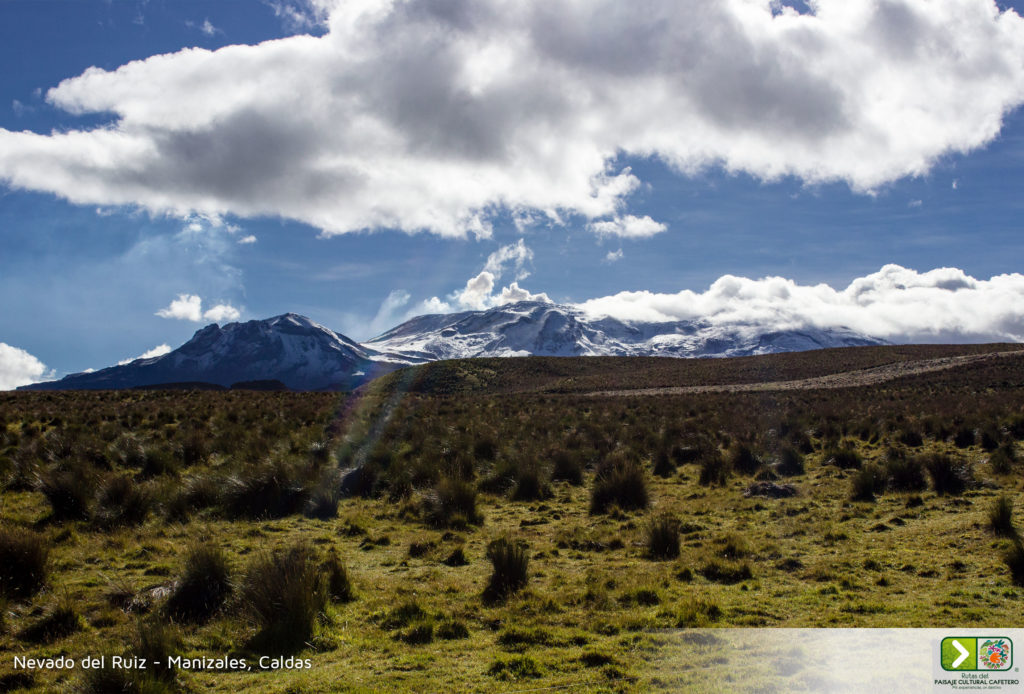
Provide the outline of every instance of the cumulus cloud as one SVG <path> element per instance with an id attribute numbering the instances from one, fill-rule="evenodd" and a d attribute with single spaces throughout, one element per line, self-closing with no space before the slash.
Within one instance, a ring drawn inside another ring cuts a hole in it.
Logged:
<path id="1" fill-rule="evenodd" d="M 166 307 L 157 311 L 155 315 L 164 318 L 199 322 L 202 318 L 201 298 L 197 295 L 181 294 Z"/>
<path id="2" fill-rule="evenodd" d="M 207 320 L 219 323 L 226 322 L 237 321 L 241 314 L 239 310 L 229 304 L 217 304 L 203 313 L 203 318 Z"/>
<path id="3" fill-rule="evenodd" d="M 125 365 L 139 359 L 150 359 L 156 357 L 162 356 L 172 351 L 172 348 L 167 344 L 161 344 L 151 349 L 136 357 L 126 359 L 118 362 L 118 365 Z"/>
<path id="4" fill-rule="evenodd" d="M 0 342 L 0 390 L 9 390 L 53 377 L 53 373 L 47 371 L 45 364 L 27 351 Z"/>
<path id="5" fill-rule="evenodd" d="M 492 296 L 495 284 L 495 275 L 485 270 L 469 279 L 466 284 L 464 289 L 456 293 L 455 298 L 459 307 L 475 310 L 481 310 L 489 307 L 493 300 Z"/>
<path id="6" fill-rule="evenodd" d="M 622 259 L 624 256 L 623 250 L 621 248 L 615 251 L 610 251 L 606 254 L 605 258 L 605 262 L 610 264 Z"/>
<path id="7" fill-rule="evenodd" d="M 752 279 L 727 275 L 717 279 L 705 292 L 682 291 L 673 295 L 643 291 L 625 292 L 584 302 L 577 305 L 591 316 L 611 316 L 625 320 L 648 321 L 705 320 L 718 324 L 755 325 L 782 330 L 806 327 L 844 327 L 897 342 L 941 342 L 1024 341 L 1024 275 L 1015 273 L 995 276 L 987 280 L 977 279 L 956 268 L 941 268 L 922 273 L 890 263 L 877 272 L 854 280 L 845 289 L 835 289 L 825 284 L 803 285 L 781 277 Z"/>
<path id="8" fill-rule="evenodd" d="M 209 50 L 193 48 L 132 62 L 111 71 L 93 67 L 47 91 L 47 102 L 72 114 L 110 114 L 111 122 L 93 129 L 40 132 L 0 130 L 0 178 L 17 188 L 51 192 L 82 205 L 135 205 L 157 212 L 275 216 L 303 221 L 331 234 L 383 227 L 456 236 L 489 234 L 495 214 L 557 223 L 578 215 L 606 230 L 654 227 L 623 223 L 627 199 L 641 181 L 619 163 L 623 156 L 654 157 L 689 175 L 713 165 L 768 180 L 790 175 L 810 183 L 844 181 L 857 191 L 871 191 L 893 180 L 926 173 L 939 157 L 984 146 L 999 133 L 1004 115 L 1024 100 L 1024 19 L 989 0 L 820 0 L 801 13 L 773 0 L 592 0 L 405 0 L 271 1 L 281 18 L 323 33 Z"/>
<path id="9" fill-rule="evenodd" d="M 241 314 L 237 308 L 225 303 L 215 305 L 204 312 L 202 308 L 202 300 L 200 296 L 191 294 L 180 294 L 177 299 L 173 300 L 168 306 L 157 311 L 155 315 L 164 318 L 200 322 L 206 320 L 215 322 L 236 321 Z"/>
<path id="10" fill-rule="evenodd" d="M 253 244 L 257 242 L 257 237 L 251 234 L 238 239 L 237 243 L 243 245 L 248 245 Z"/>
<path id="11" fill-rule="evenodd" d="M 533 251 L 525 245 L 524 239 L 520 238 L 517 243 L 504 246 L 489 255 L 485 264 L 484 270 L 499 276 L 505 272 L 507 266 L 511 266 L 514 270 L 516 280 L 522 280 L 528 277 L 530 273 L 524 266 L 533 260 Z"/>
<path id="12" fill-rule="evenodd" d="M 489 255 L 481 271 L 467 280 L 465 286 L 453 292 L 444 299 L 434 296 L 413 306 L 406 312 L 406 318 L 426 314 L 450 313 L 455 311 L 482 310 L 510 303 L 525 301 L 536 301 L 551 302 L 546 293 L 533 293 L 519 286 L 518 281 L 530 275 L 524 266 L 533 259 L 534 253 L 521 238 L 516 243 L 501 247 Z M 499 281 L 504 275 L 512 273 L 514 280 L 499 289 Z"/>
<path id="13" fill-rule="evenodd" d="M 667 227 L 648 216 L 638 217 L 631 215 L 627 215 L 609 220 L 591 222 L 588 229 L 601 236 L 615 236 L 625 238 L 646 238 L 666 231 Z"/>

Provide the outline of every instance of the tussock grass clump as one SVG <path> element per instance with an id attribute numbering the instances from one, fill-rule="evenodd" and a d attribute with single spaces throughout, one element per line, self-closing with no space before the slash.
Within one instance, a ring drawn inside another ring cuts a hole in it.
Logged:
<path id="1" fill-rule="evenodd" d="M 583 484 L 583 466 L 579 459 L 578 454 L 564 450 L 558 449 L 551 454 L 552 466 L 551 479 L 554 481 L 565 481 L 574 486 L 579 486 Z"/>
<path id="2" fill-rule="evenodd" d="M 751 579 L 753 575 L 750 567 L 748 563 L 739 564 L 725 563 L 715 560 L 711 560 L 702 567 L 699 572 L 705 579 L 712 582 L 726 584 L 734 584 L 742 581 Z"/>
<path id="3" fill-rule="evenodd" d="M 328 520 L 337 516 L 339 500 L 337 496 L 329 486 L 325 485 L 318 485 L 310 494 L 306 502 L 303 512 L 305 517 L 323 520 Z"/>
<path id="4" fill-rule="evenodd" d="M 498 445 L 495 439 L 488 436 L 484 436 L 476 441 L 473 446 L 473 457 L 479 461 L 493 461 L 497 457 L 498 449 Z"/>
<path id="5" fill-rule="evenodd" d="M 916 429 L 904 428 L 897 435 L 897 441 L 906 446 L 914 448 L 921 447 L 924 443 L 922 435 Z"/>
<path id="6" fill-rule="evenodd" d="M 0 527 L 0 597 L 17 600 L 28 598 L 38 593 L 47 581 L 49 565 L 48 561 L 49 551 L 44 538 L 36 533 L 8 527 Z"/>
<path id="7" fill-rule="evenodd" d="M 33 643 L 50 643 L 73 634 L 81 629 L 80 619 L 69 600 L 63 599 L 46 611 L 43 615 L 27 625 L 17 634 L 20 639 Z"/>
<path id="8" fill-rule="evenodd" d="M 700 471 L 698 480 L 701 485 L 708 486 L 718 485 L 723 486 L 727 483 L 731 470 L 727 461 L 717 449 L 705 451 L 701 456 L 699 462 Z"/>
<path id="9" fill-rule="evenodd" d="M 432 621 L 427 621 L 414 625 L 406 630 L 396 635 L 396 639 L 410 645 L 422 645 L 431 643 L 434 638 L 434 626 Z"/>
<path id="10" fill-rule="evenodd" d="M 178 474 L 178 461 L 171 452 L 163 448 L 155 446 L 148 446 L 143 449 L 139 466 L 140 470 L 139 475 L 144 478 L 150 478 L 163 475 L 174 476 Z"/>
<path id="11" fill-rule="evenodd" d="M 748 556 L 750 552 L 749 544 L 742 536 L 734 532 L 730 532 L 715 540 L 716 544 L 721 545 L 721 549 L 719 555 L 727 559 L 739 559 Z"/>
<path id="12" fill-rule="evenodd" d="M 142 678 L 140 671 L 110 666 L 111 659 L 109 655 L 104 659 L 107 664 L 104 668 L 93 668 L 83 671 L 81 679 L 74 691 L 78 694 L 143 694 Z"/>
<path id="13" fill-rule="evenodd" d="M 902 492 L 921 491 L 928 487 L 924 467 L 920 458 L 914 457 L 909 458 L 898 451 L 890 451 L 884 464 L 885 470 L 889 485 L 893 490 Z"/>
<path id="14" fill-rule="evenodd" d="M 993 473 L 1000 475 L 1006 475 L 1013 471 L 1016 461 L 1016 454 L 1012 443 L 1004 443 L 994 450 L 989 457 L 989 462 Z"/>
<path id="15" fill-rule="evenodd" d="M 475 485 L 468 480 L 444 477 L 436 485 L 423 499 L 423 514 L 426 521 L 435 527 L 462 528 L 471 524 L 480 524 L 483 519 L 477 508 L 477 491 Z"/>
<path id="16" fill-rule="evenodd" d="M 443 640 L 455 640 L 469 637 L 469 631 L 465 624 L 461 621 L 456 619 L 450 619 L 439 624 L 435 631 L 436 636 Z"/>
<path id="17" fill-rule="evenodd" d="M 443 562 L 446 566 L 455 567 L 466 566 L 469 562 L 465 555 L 464 551 L 462 547 L 456 547 Z"/>
<path id="18" fill-rule="evenodd" d="M 975 431 L 973 427 L 968 425 L 963 425 L 957 429 L 953 436 L 953 444 L 958 448 L 967 448 L 975 444 Z"/>
<path id="19" fill-rule="evenodd" d="M 484 599 L 488 602 L 497 602 L 503 600 L 522 589 L 527 584 L 529 563 L 528 548 L 525 542 L 519 541 L 513 541 L 507 538 L 500 538 L 491 542 L 488 546 L 486 554 L 492 565 L 492 572 L 484 592 Z"/>
<path id="20" fill-rule="evenodd" d="M 108 528 L 113 527 L 138 525 L 143 523 L 153 504 L 153 497 L 145 487 L 123 475 L 112 474 L 103 481 L 99 488 L 92 520 L 100 527 Z"/>
<path id="21" fill-rule="evenodd" d="M 1013 501 L 1011 497 L 1003 495 L 995 500 L 989 510 L 988 516 L 989 520 L 989 527 L 996 535 L 1004 537 L 1017 537 L 1017 532 L 1013 523 Z"/>
<path id="22" fill-rule="evenodd" d="M 923 464 L 931 478 L 934 491 L 939 495 L 957 495 L 962 493 L 969 485 L 972 480 L 972 475 L 970 469 L 966 463 L 941 454 L 934 454 L 925 458 Z"/>
<path id="23" fill-rule="evenodd" d="M 131 648 L 132 654 L 146 660 L 148 674 L 155 679 L 165 682 L 173 682 L 177 676 L 177 669 L 167 661 L 172 656 L 178 655 L 182 647 L 182 640 L 179 631 L 174 627 L 156 618 L 145 621 L 137 621 L 135 635 Z"/>
<path id="24" fill-rule="evenodd" d="M 198 544 L 191 547 L 186 555 L 182 577 L 177 582 L 164 608 L 167 615 L 175 620 L 193 623 L 202 623 L 209 620 L 222 606 L 232 591 L 231 572 L 225 553 L 220 548 L 213 545 Z"/>
<path id="25" fill-rule="evenodd" d="M 680 628 L 687 628 L 704 627 L 719 620 L 722 615 L 722 610 L 714 601 L 692 598 L 683 602 L 677 610 L 675 627 Z"/>
<path id="26" fill-rule="evenodd" d="M 229 518 L 247 518 L 251 519 L 278 518 L 299 512 L 308 498 L 308 490 L 294 467 L 280 460 L 272 460 L 230 477 L 226 480 L 222 507 Z"/>
<path id="27" fill-rule="evenodd" d="M 502 631 L 497 638 L 497 643 L 507 650 L 524 650 L 531 646 L 544 646 L 552 644 L 553 640 L 552 635 L 546 630 L 539 628 L 529 629 L 512 628 Z"/>
<path id="28" fill-rule="evenodd" d="M 355 598 L 354 588 L 347 568 L 336 553 L 332 550 L 320 567 L 323 575 L 328 596 L 330 600 L 337 602 L 352 602 Z"/>
<path id="29" fill-rule="evenodd" d="M 301 649 L 312 637 L 317 619 L 326 606 L 327 594 L 313 549 L 308 544 L 298 544 L 255 559 L 246 572 L 239 591 L 242 607 L 260 630 L 249 644 L 256 651 L 266 653 L 290 653 Z"/>
<path id="30" fill-rule="evenodd" d="M 730 450 L 728 456 L 728 463 L 731 468 L 738 473 L 744 475 L 752 475 L 758 471 L 762 464 L 762 462 L 746 444 L 741 443 L 737 443 Z"/>
<path id="31" fill-rule="evenodd" d="M 517 470 L 515 486 L 512 491 L 511 498 L 517 501 L 528 501 L 548 499 L 552 496 L 551 488 L 546 478 L 544 471 L 540 465 L 534 463 L 522 465 Z"/>
<path id="32" fill-rule="evenodd" d="M 617 457 L 607 459 L 597 470 L 592 484 L 591 493 L 590 513 L 594 514 L 605 513 L 613 504 L 624 510 L 645 509 L 649 504 L 649 496 L 646 477 L 643 468 L 636 462 Z"/>
<path id="33" fill-rule="evenodd" d="M 404 628 L 414 623 L 428 619 L 429 615 L 415 600 L 404 603 L 393 609 L 384 616 L 380 621 L 380 625 L 383 629 L 392 630 Z"/>
<path id="34" fill-rule="evenodd" d="M 488 674 L 500 680 L 507 681 L 517 681 L 542 677 L 544 672 L 534 659 L 529 656 L 518 656 L 507 660 L 498 659 L 488 668 Z"/>
<path id="35" fill-rule="evenodd" d="M 876 495 L 885 492 L 887 480 L 884 470 L 876 465 L 868 465 L 858 470 L 851 478 L 851 484 L 850 499 L 854 501 L 873 502 Z"/>
<path id="36" fill-rule="evenodd" d="M 1008 550 L 1003 555 L 1004 562 L 1010 570 L 1011 575 L 1011 579 L 1014 585 L 1024 587 L 1024 547 L 1019 539 L 1016 539 Z"/>
<path id="37" fill-rule="evenodd" d="M 775 468 L 776 473 L 782 476 L 790 477 L 804 474 L 805 470 L 804 457 L 799 451 L 792 447 L 786 446 L 779 451 L 779 461 Z"/>
<path id="38" fill-rule="evenodd" d="M 659 477 L 666 479 L 671 478 L 677 472 L 677 463 L 672 457 L 667 446 L 662 446 L 658 448 L 653 457 L 653 474 Z"/>
<path id="39" fill-rule="evenodd" d="M 211 444 L 202 432 L 193 428 L 189 428 L 178 442 L 174 450 L 175 457 L 180 461 L 183 466 L 188 467 L 204 463 L 211 452 Z"/>
<path id="40" fill-rule="evenodd" d="M 136 468 L 143 467 L 146 457 L 146 451 L 141 441 L 134 435 L 130 433 L 123 433 L 108 446 L 108 456 L 123 467 Z"/>
<path id="41" fill-rule="evenodd" d="M 977 437 L 980 447 L 987 452 L 992 452 L 998 448 L 1001 435 L 993 425 L 990 424 L 977 431 Z"/>
<path id="42" fill-rule="evenodd" d="M 85 464 L 79 464 L 69 469 L 51 469 L 41 475 L 37 482 L 37 490 L 45 496 L 52 509 L 51 518 L 56 521 L 73 520 L 84 520 L 88 518 L 95 484 L 93 475 L 85 469 Z"/>
<path id="43" fill-rule="evenodd" d="M 662 514 L 651 520 L 646 529 L 645 543 L 648 557 L 657 560 L 664 560 L 677 558 L 680 553 L 680 544 L 679 521 L 674 517 L 667 514 Z"/>
<path id="44" fill-rule="evenodd" d="M 826 464 L 832 465 L 842 469 L 857 469 L 861 468 L 863 464 L 863 460 L 861 456 L 854 448 L 843 446 L 828 449 L 824 454 L 823 459 Z"/>
<path id="45" fill-rule="evenodd" d="M 163 513 L 168 520 L 179 521 L 185 520 L 195 512 L 219 506 L 221 502 L 223 481 L 207 474 L 194 477 L 189 477 L 182 483 L 178 491 L 167 502 Z"/>

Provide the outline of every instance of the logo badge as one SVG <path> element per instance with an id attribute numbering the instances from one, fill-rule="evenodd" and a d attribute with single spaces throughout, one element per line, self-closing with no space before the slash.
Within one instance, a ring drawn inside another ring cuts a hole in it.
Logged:
<path id="1" fill-rule="evenodd" d="M 940 663 L 944 671 L 1004 671 L 1012 668 L 1012 641 L 1006 637 L 993 636 L 991 637 L 947 637 L 942 640 L 940 646 Z"/>

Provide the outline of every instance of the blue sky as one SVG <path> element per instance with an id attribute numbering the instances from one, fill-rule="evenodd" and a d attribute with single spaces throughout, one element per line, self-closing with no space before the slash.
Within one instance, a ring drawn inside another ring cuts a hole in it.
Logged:
<path id="1" fill-rule="evenodd" d="M 595 4 L 591 12 L 553 1 L 515 12 L 496 2 L 399 3 L 400 11 L 373 0 L 249 2 L 7 0 L 0 3 L 0 269 L 0 339 L 18 368 L 58 375 L 109 365 L 162 345 L 178 346 L 207 321 L 300 312 L 356 339 L 366 339 L 415 312 L 494 306 L 505 286 L 630 317 L 630 309 L 674 318 L 710 304 L 710 287 L 726 274 L 750 279 L 750 292 L 770 292 L 760 278 L 781 277 L 799 290 L 824 282 L 837 292 L 893 263 L 914 273 L 894 282 L 866 327 L 893 339 L 1015 339 L 1024 332 L 1022 185 L 1024 174 L 1024 24 L 986 0 L 848 2 L 847 8 L 822 0 L 816 14 L 756 0 L 736 0 L 728 10 L 649 0 L 641 4 L 660 24 L 648 24 Z M 906 306 L 906 291 L 936 306 L 926 291 L 949 282 L 935 268 L 954 268 L 973 291 L 958 305 L 986 320 L 894 329 L 891 306 Z M 682 34 L 681 10 L 699 14 L 726 45 L 709 45 L 705 34 Z M 825 321 L 823 306 L 772 304 L 771 314 Z M 181 49 L 252 45 L 250 52 L 186 54 Z M 878 72 L 851 86 L 859 62 Z M 801 63 L 802 50 L 815 50 L 816 61 Z"/>

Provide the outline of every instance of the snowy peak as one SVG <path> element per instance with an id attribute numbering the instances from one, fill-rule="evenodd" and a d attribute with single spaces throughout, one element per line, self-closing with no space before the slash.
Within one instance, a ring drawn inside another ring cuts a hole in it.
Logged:
<path id="1" fill-rule="evenodd" d="M 416 317 L 365 344 L 395 360 L 404 359 L 411 363 L 442 359 L 526 355 L 549 356 L 640 356 L 707 357 L 742 356 L 833 347 L 879 344 L 884 342 L 843 329 L 804 328 L 791 330 L 766 330 L 763 326 L 746 324 L 715 325 L 707 321 L 629 322 L 610 317 L 592 318 L 575 307 L 539 302 L 519 302 L 482 311 Z"/>
<path id="2" fill-rule="evenodd" d="M 221 326 L 212 324 L 197 331 L 190 340 L 177 349 L 159 357 L 136 360 L 127 365 L 111 367 L 92 373 L 74 374 L 56 382 L 34 385 L 29 388 L 76 389 L 122 388 L 177 382 L 204 382 L 225 386 L 244 381 L 277 380 L 296 390 L 347 389 L 395 366 L 387 364 L 377 364 L 359 344 L 300 315 L 290 313 L 263 320 L 255 320 Z"/>
<path id="3" fill-rule="evenodd" d="M 112 389 L 186 382 L 203 382 L 226 386 L 245 381 L 279 381 L 294 390 L 350 389 L 400 366 L 456 358 L 524 356 L 631 356 L 710 357 L 740 356 L 885 343 L 847 330 L 810 328 L 777 330 L 754 324 L 715 325 L 707 321 L 629 322 L 610 317 L 591 317 L 575 307 L 541 302 L 518 302 L 480 311 L 416 317 L 361 345 L 303 316 L 289 313 L 266 319 L 223 325 L 211 324 L 197 331 L 187 343 L 165 355 L 144 359 L 90 373 L 73 374 L 61 380 L 25 387 L 29 389 Z"/>

